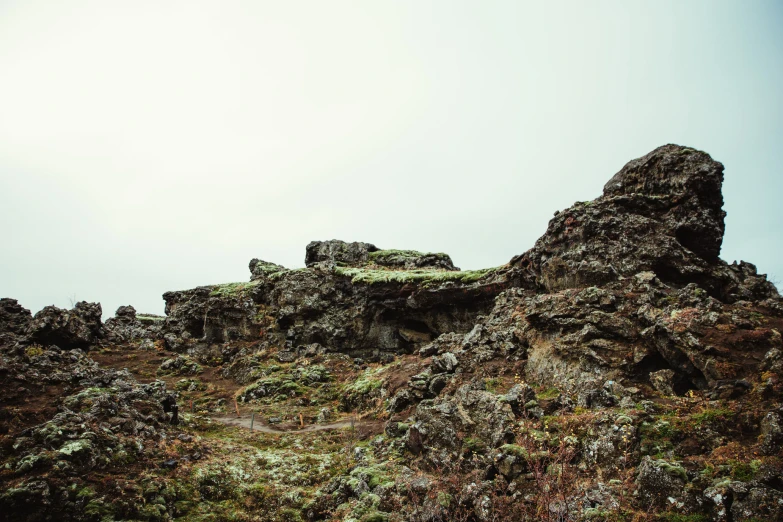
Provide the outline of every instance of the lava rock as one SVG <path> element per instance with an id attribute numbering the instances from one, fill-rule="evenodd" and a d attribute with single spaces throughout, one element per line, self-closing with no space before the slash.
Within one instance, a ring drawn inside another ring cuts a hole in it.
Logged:
<path id="1" fill-rule="evenodd" d="M 366 264 L 368 260 L 369 253 L 374 252 L 379 250 L 376 246 L 368 243 L 358 242 L 349 243 L 338 240 L 331 240 L 327 241 L 314 241 L 308 244 L 306 248 L 305 266 L 310 267 L 323 262 L 337 263 L 349 266 L 358 266 Z"/>
<path id="2" fill-rule="evenodd" d="M 88 303 L 83 301 L 76 304 L 72 310 L 65 310 L 52 306 L 48 306 L 36 313 L 31 322 L 28 329 L 31 341 L 45 345 L 55 345 L 63 349 L 82 348 L 87 348 L 98 341 L 103 333 L 101 318 L 102 311 L 100 303 Z"/>

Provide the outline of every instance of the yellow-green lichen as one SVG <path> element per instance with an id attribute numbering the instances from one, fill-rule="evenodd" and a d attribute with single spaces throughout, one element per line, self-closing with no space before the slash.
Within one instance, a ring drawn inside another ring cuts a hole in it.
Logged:
<path id="1" fill-rule="evenodd" d="M 246 297 L 249 291 L 259 284 L 256 280 L 249 282 L 237 282 L 211 286 L 210 297 Z"/>
<path id="2" fill-rule="evenodd" d="M 350 277 L 352 282 L 371 285 L 375 284 L 394 283 L 402 284 L 417 283 L 427 286 L 451 282 L 467 284 L 474 283 L 494 272 L 497 268 L 463 271 L 451 271 L 427 269 L 401 270 L 381 270 L 358 268 L 335 267 L 335 274 Z"/>

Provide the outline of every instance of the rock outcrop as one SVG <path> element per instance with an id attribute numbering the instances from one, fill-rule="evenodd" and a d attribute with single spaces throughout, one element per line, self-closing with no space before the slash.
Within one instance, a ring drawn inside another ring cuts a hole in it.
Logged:
<path id="1" fill-rule="evenodd" d="M 0 301 L 0 338 L 4 343 L 9 342 L 13 339 L 26 334 L 32 320 L 32 316 L 29 310 L 21 306 L 15 299 L 7 298 L 2 298 Z"/>
<path id="2" fill-rule="evenodd" d="M 422 254 L 414 251 L 380 250 L 368 243 L 312 242 L 307 249 L 308 268 L 290 270 L 275 264 L 255 259 L 250 262 L 251 278 L 249 282 L 210 286 L 165 294 L 167 320 L 164 328 L 167 345 L 176 351 L 191 350 L 203 353 L 214 353 L 214 344 L 240 340 L 278 346 L 289 351 L 313 344 L 321 345 L 328 351 L 348 353 L 376 360 L 384 354 L 411 352 L 442 333 L 468 331 L 475 323 L 476 317 L 490 308 L 493 299 L 505 283 L 494 277 L 495 270 L 458 271 L 446 254 Z"/>
<path id="3" fill-rule="evenodd" d="M 350 428 L 336 458 L 288 453 L 283 460 L 254 445 L 246 468 L 220 466 L 213 472 L 204 467 L 183 479 L 199 483 L 199 491 L 156 492 L 142 502 L 157 506 L 153 515 L 116 501 L 113 513 L 132 518 L 163 520 L 201 509 L 171 499 L 196 498 L 209 509 L 260 511 L 273 500 L 287 519 L 388 520 L 392 512 L 407 520 L 719 520 L 779 520 L 783 515 L 783 303 L 775 287 L 748 262 L 728 264 L 719 258 L 725 228 L 722 193 L 723 165 L 695 149 L 668 144 L 626 164 L 605 186 L 601 196 L 557 213 L 533 248 L 495 269 L 460 271 L 446 254 L 384 249 L 363 242 L 315 241 L 307 245 L 304 268 L 292 269 L 257 259 L 250 261 L 250 280 L 165 293 L 166 317 L 144 316 L 125 306 L 101 326 L 99 305 L 80 303 L 70 311 L 47 307 L 33 317 L 13 299 L 0 300 L 0 376 L 14 384 L 3 389 L 3 400 L 17 407 L 30 392 L 63 395 L 64 399 L 24 427 L 11 409 L 0 414 L 0 431 L 12 434 L 3 442 L 0 478 L 13 486 L 0 495 L 0 507 L 43 519 L 37 504 L 52 506 L 55 498 L 65 498 L 70 511 L 89 510 L 78 494 L 62 489 L 62 477 L 111 469 L 129 455 L 142 462 L 160 456 L 148 448 L 158 442 L 172 454 L 186 451 L 168 442 L 181 405 L 159 382 L 140 385 L 126 371 L 104 370 L 86 360 L 84 352 L 99 343 L 129 351 L 109 363 L 123 368 L 141 354 L 156 370 L 140 365 L 140 375 L 162 377 L 191 399 L 184 424 L 198 432 L 197 410 L 225 413 L 227 397 L 273 426 L 313 424 Z M 244 459 L 235 439 L 208 443 L 236 463 Z M 255 488 L 244 483 L 261 468 L 277 469 L 283 462 L 286 470 Z M 370 433 L 367 444 L 355 445 L 357 415 Z M 299 464 L 318 473 L 306 480 L 288 475 Z M 206 396 L 228 381 L 227 393 L 218 399 Z M 316 450 L 300 442 L 301 431 L 293 443 L 297 452 Z M 159 467 L 172 470 L 184 459 L 167 459 Z M 245 515 L 220 511 L 222 517 L 241 519 Z"/>
<path id="4" fill-rule="evenodd" d="M 88 303 L 83 301 L 76 304 L 72 310 L 66 310 L 51 306 L 45 307 L 34 316 L 28 328 L 30 340 L 45 345 L 55 345 L 65 349 L 76 348 L 86 348 L 95 343 L 102 337 L 103 331 L 101 319 L 102 311 L 100 303 Z"/>
<path id="5" fill-rule="evenodd" d="M 642 272 L 652 272 L 664 283 L 677 287 L 694 282 L 714 297 L 726 302 L 749 299 L 760 300 L 777 296 L 777 290 L 749 264 L 729 265 L 718 258 L 725 228 L 722 193 L 723 165 L 715 161 L 706 153 L 685 147 L 666 145 L 630 162 L 607 183 L 602 196 L 592 201 L 579 203 L 557 214 L 550 222 L 547 231 L 530 251 L 513 259 L 511 263 L 523 281 L 549 292 L 565 289 L 601 285 Z"/>
<path id="6" fill-rule="evenodd" d="M 117 310 L 114 317 L 107 320 L 104 325 L 104 330 L 107 341 L 116 343 L 132 341 L 152 341 L 160 337 L 161 333 L 161 329 L 165 321 L 165 317 L 152 314 L 137 314 L 135 308 L 129 305 L 127 306 L 120 306 Z"/>

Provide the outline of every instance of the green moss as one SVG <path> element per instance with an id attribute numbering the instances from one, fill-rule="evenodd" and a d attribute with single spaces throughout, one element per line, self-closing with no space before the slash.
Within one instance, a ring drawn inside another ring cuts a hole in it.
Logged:
<path id="1" fill-rule="evenodd" d="M 407 261 L 421 258 L 425 256 L 431 256 L 446 261 L 451 259 L 446 253 L 427 253 L 411 250 L 403 250 L 387 249 L 368 253 L 368 258 L 371 263 L 382 265 L 402 265 Z"/>
<path id="2" fill-rule="evenodd" d="M 482 454 L 486 452 L 487 448 L 486 444 L 481 439 L 469 437 L 463 441 L 463 448 L 471 453 Z"/>
<path id="3" fill-rule="evenodd" d="M 410 283 L 418 283 L 424 286 L 440 284 L 450 282 L 468 284 L 476 282 L 494 272 L 497 268 L 466 271 L 449 271 L 420 269 L 395 271 L 391 270 L 376 270 L 370 269 L 335 267 L 335 273 L 342 276 L 350 277 L 352 282 L 371 285 L 389 283 L 405 284 Z"/>
<path id="4" fill-rule="evenodd" d="M 94 490 L 90 487 L 89 486 L 85 486 L 76 493 L 76 498 L 93 498 L 96 494 Z"/>
<path id="5" fill-rule="evenodd" d="M 555 387 L 551 387 L 537 394 L 537 399 L 549 400 L 557 398 L 561 394 L 559 390 Z"/>
<path id="6" fill-rule="evenodd" d="M 378 374 L 382 372 L 384 368 L 377 368 L 375 369 L 367 369 L 353 382 L 344 387 L 345 392 L 350 395 L 365 395 L 382 387 L 383 381 L 378 378 Z"/>
<path id="7" fill-rule="evenodd" d="M 734 415 L 734 412 L 728 409 L 722 408 L 717 408 L 713 409 L 707 409 L 700 413 L 691 416 L 691 419 L 698 427 L 706 424 L 711 424 L 728 420 Z"/>
<path id="8" fill-rule="evenodd" d="M 747 482 L 753 480 L 760 469 L 761 461 L 757 460 L 754 460 L 748 463 L 736 462 L 734 461 L 730 463 L 732 467 L 731 474 L 732 478 L 738 481 Z"/>
<path id="9" fill-rule="evenodd" d="M 711 519 L 706 515 L 700 514 L 692 514 L 688 515 L 668 512 L 658 515 L 657 520 L 667 522 L 706 522 Z"/>
<path id="10" fill-rule="evenodd" d="M 498 393 L 503 383 L 500 378 L 489 378 L 484 380 L 484 386 L 486 391 L 493 393 Z"/>
<path id="11" fill-rule="evenodd" d="M 254 266 L 252 270 L 254 274 L 262 273 L 267 276 L 277 275 L 289 270 L 279 265 L 272 263 L 265 262 L 261 261 Z"/>
<path id="12" fill-rule="evenodd" d="M 658 460 L 652 463 L 657 468 L 664 471 L 671 476 L 678 477 L 687 482 L 687 474 L 686 470 L 682 467 L 675 464 L 672 464 L 664 460 Z"/>
<path id="13" fill-rule="evenodd" d="M 364 481 L 371 490 L 382 484 L 392 483 L 393 481 L 389 476 L 386 469 L 379 466 L 360 466 L 351 471 L 350 476 L 354 478 L 358 478 Z"/>
<path id="14" fill-rule="evenodd" d="M 258 280 L 249 282 L 237 282 L 211 286 L 210 296 L 215 297 L 246 297 L 249 291 L 259 284 Z"/>
<path id="15" fill-rule="evenodd" d="M 267 397 L 272 397 L 282 399 L 288 397 L 301 396 L 304 392 L 304 387 L 294 381 L 291 375 L 283 374 L 284 375 L 275 376 L 261 379 L 250 385 L 245 388 L 238 397 L 240 401 L 246 402 L 250 400 Z"/>
<path id="16" fill-rule="evenodd" d="M 91 441 L 86 439 L 77 439 L 65 443 L 58 451 L 60 455 L 67 456 L 71 456 L 85 453 L 91 451 L 93 446 Z"/>
<path id="17" fill-rule="evenodd" d="M 524 448 L 518 445 L 514 444 L 505 444 L 499 448 L 500 452 L 507 454 L 512 455 L 524 460 L 529 460 L 530 456 L 529 452 Z"/>
<path id="18" fill-rule="evenodd" d="M 329 382 L 332 378 L 330 372 L 322 365 L 311 365 L 305 367 L 299 368 L 293 373 L 294 379 L 307 383 Z"/>
<path id="19" fill-rule="evenodd" d="M 84 506 L 84 514 L 97 520 L 114 520 L 113 513 L 114 513 L 113 506 L 99 499 L 92 499 Z"/>

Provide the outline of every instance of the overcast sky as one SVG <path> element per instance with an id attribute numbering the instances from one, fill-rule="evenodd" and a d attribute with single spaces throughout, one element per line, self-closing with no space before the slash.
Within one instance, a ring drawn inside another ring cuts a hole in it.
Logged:
<path id="1" fill-rule="evenodd" d="M 380 247 L 447 252 L 462 269 L 500 265 L 533 246 L 555 211 L 600 195 L 604 183 L 627 162 L 663 144 L 678 143 L 705 150 L 727 167 L 724 191 L 727 225 L 722 258 L 752 261 L 776 279 L 783 279 L 783 171 L 783 4 L 779 1 L 566 2 L 480 1 L 267 1 L 0 1 L 0 207 L 1 211 L 0 296 L 14 297 L 34 312 L 46 305 L 68 306 L 70 299 L 100 301 L 107 316 L 126 303 L 146 312 L 163 313 L 162 292 L 207 284 L 248 280 L 248 260 L 255 257 L 293 267 L 303 266 L 306 243 L 317 238 L 368 241 Z"/>

